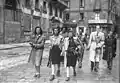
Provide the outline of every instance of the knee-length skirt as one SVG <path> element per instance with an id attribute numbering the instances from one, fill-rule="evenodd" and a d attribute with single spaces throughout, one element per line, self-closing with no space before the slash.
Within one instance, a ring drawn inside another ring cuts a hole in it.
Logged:
<path id="1" fill-rule="evenodd" d="M 67 66 L 70 66 L 75 67 L 76 65 L 77 59 L 77 55 L 75 55 L 72 53 L 67 53 Z"/>
<path id="2" fill-rule="evenodd" d="M 50 51 L 50 54 L 51 58 L 50 56 L 52 64 L 60 64 L 61 60 L 61 55 L 60 57 L 61 51 L 61 50 L 58 45 L 54 45 Z"/>

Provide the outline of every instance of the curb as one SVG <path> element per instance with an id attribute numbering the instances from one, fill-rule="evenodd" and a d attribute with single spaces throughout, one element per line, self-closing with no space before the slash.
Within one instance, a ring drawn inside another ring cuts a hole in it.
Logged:
<path id="1" fill-rule="evenodd" d="M 30 47 L 30 45 L 19 45 L 17 46 L 18 45 L 14 46 L 4 48 L 0 48 L 0 50 L 7 50 L 16 48 L 25 47 Z M 50 44 L 46 42 L 45 44 L 48 45 L 46 44 Z"/>
<path id="2" fill-rule="evenodd" d="M 0 50 L 7 50 L 16 48 L 23 47 L 31 47 L 29 46 L 14 46 L 12 47 L 4 48 L 0 48 Z"/>

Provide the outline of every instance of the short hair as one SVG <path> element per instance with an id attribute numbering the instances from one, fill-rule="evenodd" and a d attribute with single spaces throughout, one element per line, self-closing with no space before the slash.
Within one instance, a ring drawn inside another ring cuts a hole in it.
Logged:
<path id="1" fill-rule="evenodd" d="M 53 33 L 54 35 L 54 30 L 57 29 L 58 31 L 58 35 L 60 32 L 60 27 L 58 26 L 54 28 L 53 29 Z"/>
<path id="2" fill-rule="evenodd" d="M 38 34 L 42 35 L 43 33 L 42 28 L 39 26 L 37 26 L 36 28 L 35 26 L 34 32 L 33 32 L 35 36 L 37 34 L 36 31 L 38 27 L 40 30 L 40 33 Z"/>
<path id="3" fill-rule="evenodd" d="M 96 28 L 101 28 L 100 25 L 97 25 Z"/>

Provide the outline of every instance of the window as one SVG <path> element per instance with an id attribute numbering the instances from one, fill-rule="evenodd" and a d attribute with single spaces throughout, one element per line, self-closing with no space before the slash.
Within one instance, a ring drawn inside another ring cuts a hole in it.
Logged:
<path id="1" fill-rule="evenodd" d="M 80 7 L 84 7 L 84 0 L 80 0 L 80 1 L 79 4 L 80 2 Z"/>
<path id="2" fill-rule="evenodd" d="M 35 0 L 35 8 L 36 10 L 40 10 L 39 7 L 39 0 Z"/>
<path id="3" fill-rule="evenodd" d="M 56 7 L 55 9 L 55 15 L 57 18 L 58 15 L 58 11 Z"/>
<path id="4" fill-rule="evenodd" d="M 26 8 L 30 8 L 31 7 L 30 2 L 30 0 L 25 0 L 25 4 Z"/>
<path id="5" fill-rule="evenodd" d="M 62 18 L 62 10 L 60 10 L 60 18 Z"/>
<path id="6" fill-rule="evenodd" d="M 5 0 L 5 8 L 8 9 L 16 9 L 17 4 L 16 0 Z"/>
<path id="7" fill-rule="evenodd" d="M 95 13 L 97 14 L 95 14 L 95 19 L 98 20 L 100 19 L 100 14 Z"/>
<path id="8" fill-rule="evenodd" d="M 69 14 L 66 14 L 66 21 L 70 20 L 69 19 Z"/>
<path id="9" fill-rule="evenodd" d="M 20 21 L 20 12 L 18 11 L 14 11 L 14 16 L 13 17 L 14 21 Z"/>
<path id="10" fill-rule="evenodd" d="M 80 20 L 84 20 L 84 13 L 80 13 Z"/>
<path id="11" fill-rule="evenodd" d="M 43 13 L 47 14 L 47 6 L 46 8 L 47 4 L 44 0 L 43 2 Z"/>
<path id="12" fill-rule="evenodd" d="M 69 1 L 64 1 L 67 5 L 69 9 Z"/>
<path id="13" fill-rule="evenodd" d="M 11 10 L 7 9 L 5 9 L 5 20 L 8 21 L 14 21 L 19 22 L 20 20 L 20 11 Z"/>
<path id="14" fill-rule="evenodd" d="M 50 10 L 49 15 L 53 15 L 53 11 L 52 6 L 53 5 L 49 4 L 49 12 Z"/>

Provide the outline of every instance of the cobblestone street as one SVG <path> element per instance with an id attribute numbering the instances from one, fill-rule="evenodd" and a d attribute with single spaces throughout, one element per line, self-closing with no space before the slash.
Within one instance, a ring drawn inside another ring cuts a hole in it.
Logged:
<path id="1" fill-rule="evenodd" d="M 42 62 L 41 71 L 41 78 L 37 79 L 36 80 L 33 76 L 35 71 L 33 66 L 27 62 L 30 51 L 31 50 L 30 47 L 20 47 L 22 48 L 17 48 L 6 50 L 1 50 L 0 53 L 1 54 L 0 59 L 0 83 L 66 83 L 65 81 L 66 73 L 65 69 L 62 64 L 61 67 L 61 77 L 56 77 L 56 79 L 54 81 L 50 82 L 49 79 L 51 73 L 51 69 L 46 66 L 47 65 L 48 57 L 48 48 L 45 48 Z M 108 72 L 106 68 L 106 63 L 105 61 L 101 61 L 100 66 L 100 70 L 99 74 L 93 73 L 90 72 L 90 65 L 88 56 L 89 58 L 88 52 L 85 52 L 84 58 L 83 61 L 83 68 L 81 69 L 77 68 L 77 76 L 75 77 L 72 76 L 72 68 L 70 73 L 71 77 L 71 80 L 67 83 L 120 83 L 118 82 L 119 78 L 119 60 L 118 56 L 114 59 L 114 63 L 112 73 L 110 74 L 108 74 Z"/>

